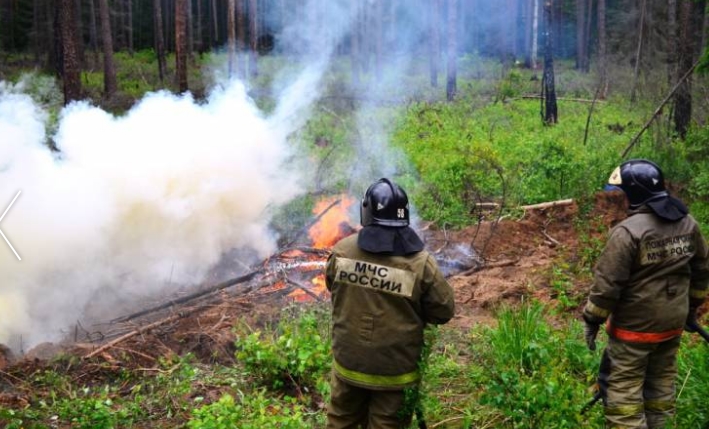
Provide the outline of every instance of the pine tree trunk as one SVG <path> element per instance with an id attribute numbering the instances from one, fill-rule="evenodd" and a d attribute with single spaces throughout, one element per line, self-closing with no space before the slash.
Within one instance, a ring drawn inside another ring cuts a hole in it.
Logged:
<path id="1" fill-rule="evenodd" d="M 113 59 L 113 45 L 111 23 L 108 0 L 98 0 L 99 4 L 99 11 L 101 23 L 101 33 L 104 61 L 104 95 L 107 99 L 113 96 L 117 89 L 116 71 Z"/>
<path id="2" fill-rule="evenodd" d="M 219 43 L 218 19 L 217 11 L 217 7 L 216 0 L 211 0 L 211 5 L 212 29 L 213 31 L 209 34 L 212 34 L 213 40 L 212 47 L 216 47 Z"/>
<path id="3" fill-rule="evenodd" d="M 638 27 L 638 42 L 635 59 L 634 76 L 632 85 L 630 101 L 635 104 L 636 99 L 637 83 L 639 75 L 642 48 L 643 44 L 643 38 L 644 26 L 647 4 L 647 0 L 641 0 L 641 12 Z"/>
<path id="4" fill-rule="evenodd" d="M 443 0 L 434 0 L 430 2 L 430 6 L 429 39 L 429 52 L 430 56 L 429 61 L 430 81 L 431 87 L 438 87 L 438 75 L 440 55 L 440 13 Z"/>
<path id="5" fill-rule="evenodd" d="M 76 10 L 74 0 L 57 0 L 59 33 L 61 41 L 63 92 L 65 105 L 81 98 L 81 82 L 79 56 L 77 44 L 78 37 L 76 33 Z"/>
<path id="6" fill-rule="evenodd" d="M 585 24 L 586 4 L 586 0 L 576 0 L 576 61 L 575 65 L 577 70 L 584 70 L 584 63 L 586 42 L 585 39 Z"/>
<path id="7" fill-rule="evenodd" d="M 533 0 L 532 36 L 531 43 L 532 41 L 531 50 L 531 66 L 533 69 L 537 69 L 538 45 L 538 34 L 539 16 L 539 12 L 540 0 Z"/>
<path id="8" fill-rule="evenodd" d="M 82 22 L 81 17 L 82 15 L 81 0 L 75 0 L 74 5 L 75 10 L 74 13 L 75 25 L 74 23 L 75 30 L 77 55 L 80 67 L 84 66 L 86 62 L 85 57 L 85 50 L 83 37 Z"/>
<path id="9" fill-rule="evenodd" d="M 543 92 L 542 102 L 544 106 L 543 118 L 546 125 L 554 124 L 558 122 L 558 113 L 555 89 L 555 78 L 554 74 L 552 34 L 553 30 L 552 9 L 553 4 L 552 0 L 546 0 L 544 6 L 544 32 L 545 50 L 544 57 L 544 69 L 542 82 Z"/>
<path id="10" fill-rule="evenodd" d="M 680 0 L 679 18 L 678 61 L 678 69 L 677 76 L 683 76 L 693 67 L 698 51 L 696 46 L 701 40 L 700 34 L 706 5 L 705 1 Z M 692 119 L 692 77 L 688 76 L 679 87 L 674 96 L 674 108 L 675 130 L 683 140 L 686 136 Z"/>
<path id="11" fill-rule="evenodd" d="M 161 82 L 164 82 L 166 71 L 166 59 L 163 24 L 161 0 L 153 0 L 154 18 L 154 31 L 155 47 L 158 64 L 159 78 Z"/>
<path id="12" fill-rule="evenodd" d="M 175 49 L 176 71 L 176 83 L 180 94 L 188 91 L 187 66 L 187 52 L 188 48 L 187 31 L 187 14 L 188 0 L 175 0 Z"/>
<path id="13" fill-rule="evenodd" d="M 228 76 L 231 78 L 237 74 L 237 64 L 236 19 L 236 0 L 228 0 L 227 15 L 227 29 L 228 51 Z"/>
<path id="14" fill-rule="evenodd" d="M 585 42 L 584 50 L 585 54 L 584 59 L 584 66 L 583 70 L 586 72 L 590 72 L 590 51 L 591 27 L 593 12 L 593 8 L 594 0 L 587 0 L 587 6 L 586 21 L 584 38 Z"/>
<path id="15" fill-rule="evenodd" d="M 93 61 L 92 68 L 98 67 L 98 46 L 97 25 L 95 5 L 95 0 L 88 0 L 90 8 L 89 35 L 92 53 Z"/>
<path id="16" fill-rule="evenodd" d="M 360 82 L 360 54 L 359 31 L 359 22 L 360 18 L 359 9 L 359 2 L 355 0 L 351 1 L 352 27 L 350 38 L 351 44 L 351 51 L 350 55 L 351 59 L 351 69 L 353 86 L 357 87 Z"/>
<path id="17" fill-rule="evenodd" d="M 134 37 L 133 14 L 133 7 L 132 0 L 126 0 L 127 8 L 127 15 L 126 19 L 127 27 L 128 49 L 131 56 L 134 52 Z"/>
<path id="18" fill-rule="evenodd" d="M 195 42 L 197 51 L 202 55 L 205 51 L 204 47 L 203 32 L 203 26 L 202 28 L 203 17 L 202 0 L 197 0 L 196 5 L 196 14 L 197 12 L 195 35 Z"/>
<path id="19" fill-rule="evenodd" d="M 250 41 L 249 64 L 249 76 L 254 77 L 258 76 L 257 51 L 257 46 L 259 34 L 258 25 L 258 11 L 257 0 L 249 0 L 250 28 Z"/>
<path id="20" fill-rule="evenodd" d="M 447 76 L 446 95 L 449 102 L 454 100 L 457 90 L 457 16 L 457 0 L 448 0 L 448 23 L 447 27 L 448 32 L 447 41 Z"/>
<path id="21" fill-rule="evenodd" d="M 599 98 L 604 99 L 606 98 L 608 89 L 608 72 L 607 65 L 606 26 L 606 0 L 598 0 L 598 6 L 597 10 L 598 18 L 598 51 L 599 73 L 600 81 L 599 88 L 601 88 Z"/>
<path id="22" fill-rule="evenodd" d="M 375 75 L 378 81 L 382 78 L 383 68 L 383 20 L 384 8 L 382 2 L 380 1 L 375 3 L 374 8 L 374 36 L 373 34 L 374 41 Z"/>
<path id="23" fill-rule="evenodd" d="M 240 79 L 245 79 L 247 70 L 247 66 L 246 61 L 241 61 L 247 45 L 246 40 L 246 17 L 244 9 L 244 0 L 236 0 L 236 22 L 237 44 L 237 55 L 239 58 L 237 62 L 238 75 Z"/>
<path id="24" fill-rule="evenodd" d="M 534 4 L 534 0 L 523 0 L 525 5 L 524 16 L 525 29 L 524 46 L 524 55 L 525 67 L 530 68 L 532 67 L 531 49 L 532 44 L 533 10 Z"/>

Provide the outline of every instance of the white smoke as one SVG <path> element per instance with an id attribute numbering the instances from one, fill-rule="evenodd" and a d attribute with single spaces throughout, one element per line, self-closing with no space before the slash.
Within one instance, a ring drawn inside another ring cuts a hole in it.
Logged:
<path id="1" fill-rule="evenodd" d="M 189 284 L 198 283 L 226 251 L 234 248 L 249 249 L 261 258 L 274 250 L 274 238 L 268 229 L 270 209 L 283 204 L 302 192 L 297 173 L 287 168 L 291 152 L 283 137 L 288 130 L 274 128 L 246 95 L 243 85 L 237 81 L 213 92 L 205 104 L 197 104 L 188 96 L 180 97 L 164 92 L 149 95 L 123 117 L 116 117 L 86 103 L 73 104 L 62 111 L 54 141 L 60 152 L 54 154 L 43 144 L 46 114 L 27 96 L 10 92 L 6 84 L 0 96 L 0 201 L 5 209 L 19 189 L 22 193 L 0 224 L 1 229 L 23 260 L 19 261 L 5 243 L 0 243 L 0 342 L 8 342 L 11 336 L 22 335 L 25 345 L 56 337 L 62 328 L 80 318 L 89 304 L 100 300 L 97 295 L 138 296 L 164 287 L 165 283 Z"/>

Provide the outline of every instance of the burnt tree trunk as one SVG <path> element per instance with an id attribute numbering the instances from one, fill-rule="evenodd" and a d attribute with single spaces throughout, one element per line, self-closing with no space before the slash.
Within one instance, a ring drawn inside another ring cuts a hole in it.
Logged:
<path id="1" fill-rule="evenodd" d="M 430 19 L 429 26 L 429 63 L 430 83 L 432 87 L 438 87 L 438 77 L 440 54 L 440 13 L 443 0 L 433 0 L 430 4 L 431 6 L 429 18 Z"/>
<path id="2" fill-rule="evenodd" d="M 454 100 L 457 90 L 457 6 L 457 0 L 448 0 L 448 14 L 447 37 L 447 76 L 446 95 L 449 102 Z"/>
<path id="3" fill-rule="evenodd" d="M 104 61 L 104 96 L 108 98 L 112 97 L 115 93 L 117 89 L 116 71 L 113 59 L 113 41 L 112 37 L 110 13 L 109 9 L 108 0 L 99 0 L 99 11 L 101 23 L 101 33 Z"/>
<path id="4" fill-rule="evenodd" d="M 81 68 L 86 63 L 85 56 L 85 51 L 82 26 L 82 22 L 81 18 L 82 14 L 81 0 L 75 0 L 74 5 L 74 17 L 73 15 L 75 21 L 74 26 L 74 31 L 76 39 L 76 43 L 77 57 Z"/>
<path id="5" fill-rule="evenodd" d="M 57 0 L 58 23 L 61 47 L 61 72 L 63 81 L 64 105 L 81 98 L 81 81 L 80 62 L 77 43 L 78 38 L 76 24 L 76 10 L 74 0 Z"/>
<path id="6" fill-rule="evenodd" d="M 558 122 L 558 116 L 557 103 L 555 91 L 555 79 L 554 75 L 552 33 L 553 29 L 552 14 L 552 0 L 546 0 L 544 6 L 544 42 L 545 46 L 544 51 L 544 67 L 542 83 L 542 98 L 541 96 L 543 110 L 542 114 L 545 125 L 550 125 Z"/>
<path id="7" fill-rule="evenodd" d="M 219 42 L 218 20 L 217 7 L 216 0 L 211 0 L 210 4 L 211 4 L 211 29 L 210 34 L 212 39 L 211 44 L 212 47 L 216 47 Z"/>
<path id="8" fill-rule="evenodd" d="M 134 52 L 134 37 L 133 14 L 133 4 L 132 0 L 126 0 L 126 14 L 127 14 L 126 18 L 128 46 L 129 53 L 132 55 Z"/>
<path id="9" fill-rule="evenodd" d="M 196 5 L 196 11 L 197 17 L 196 16 L 195 36 L 195 44 L 197 52 L 201 54 L 205 53 L 205 48 L 203 36 L 203 29 L 202 25 L 203 19 L 203 15 L 202 0 L 197 0 Z"/>
<path id="10" fill-rule="evenodd" d="M 166 59 L 163 24 L 161 0 L 153 0 L 154 20 L 154 37 L 155 47 L 158 64 L 159 78 L 161 82 L 164 82 L 166 71 Z"/>
<path id="11" fill-rule="evenodd" d="M 187 31 L 187 12 L 188 0 L 175 0 L 175 50 L 176 72 L 176 83 L 180 94 L 188 91 L 187 66 L 187 52 L 188 48 Z"/>

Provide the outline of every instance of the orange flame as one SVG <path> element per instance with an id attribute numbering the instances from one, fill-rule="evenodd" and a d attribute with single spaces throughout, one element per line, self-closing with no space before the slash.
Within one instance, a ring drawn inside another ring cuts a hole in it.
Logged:
<path id="1" fill-rule="evenodd" d="M 329 248 L 342 238 L 354 230 L 349 221 L 348 209 L 357 201 L 354 198 L 346 195 L 342 195 L 318 201 L 313 209 L 313 213 L 318 215 L 322 213 L 332 204 L 339 199 L 339 203 L 329 209 L 309 231 L 309 235 L 315 248 Z"/>

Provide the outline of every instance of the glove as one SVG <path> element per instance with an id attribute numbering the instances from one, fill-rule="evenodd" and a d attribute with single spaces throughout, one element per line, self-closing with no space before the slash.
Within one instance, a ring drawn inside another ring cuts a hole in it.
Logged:
<path id="1" fill-rule="evenodd" d="M 596 351 L 596 337 L 600 328 L 600 324 L 585 322 L 584 333 L 585 340 L 590 351 Z"/>
<path id="2" fill-rule="evenodd" d="M 684 328 L 685 331 L 692 333 L 697 332 L 696 326 L 698 325 L 697 316 L 697 308 L 691 308 L 690 306 L 689 312 L 687 316 Z"/>

